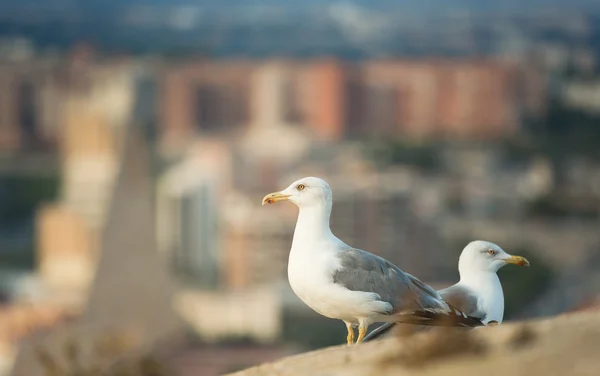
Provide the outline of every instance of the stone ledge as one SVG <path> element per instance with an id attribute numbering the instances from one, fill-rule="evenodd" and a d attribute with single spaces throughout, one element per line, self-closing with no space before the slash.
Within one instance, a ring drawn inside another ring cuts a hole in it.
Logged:
<path id="1" fill-rule="evenodd" d="M 600 374 L 600 312 L 596 311 L 560 316 L 548 319 L 523 322 L 506 323 L 500 326 L 476 329 L 466 333 L 445 330 L 421 333 L 406 337 L 396 337 L 349 347 L 343 345 L 292 356 L 273 363 L 256 366 L 228 376 L 285 376 L 308 375 L 312 376 L 405 375 L 487 375 L 596 375 Z"/>

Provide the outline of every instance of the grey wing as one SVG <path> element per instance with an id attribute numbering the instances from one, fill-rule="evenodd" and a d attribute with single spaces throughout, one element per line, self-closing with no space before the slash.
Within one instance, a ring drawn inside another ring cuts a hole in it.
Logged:
<path id="1" fill-rule="evenodd" d="M 426 325 L 436 325 L 463 326 L 470 327 L 483 325 L 482 322 L 486 316 L 485 312 L 478 308 L 478 298 L 472 291 L 462 286 L 454 285 L 438 291 L 439 294 L 451 307 L 460 311 L 459 313 L 444 314 L 440 315 L 428 312 L 409 312 L 398 322 Z M 366 342 L 376 339 L 388 333 L 398 323 L 386 323 L 375 329 L 364 338 L 365 343 Z"/>
<path id="2" fill-rule="evenodd" d="M 439 293 L 446 302 L 466 315 L 482 320 L 485 320 L 486 313 L 478 308 L 478 297 L 469 289 L 459 285 L 454 285 L 438 291 Z"/>
<path id="3" fill-rule="evenodd" d="M 333 274 L 333 282 L 341 285 L 352 291 L 372 292 L 378 294 L 381 300 L 390 303 L 393 307 L 391 312 L 381 312 L 387 314 L 394 314 L 402 311 L 420 309 L 427 309 L 447 311 L 449 309 L 441 297 L 435 290 L 383 258 L 361 250 L 349 248 L 338 255 L 342 267 Z"/>

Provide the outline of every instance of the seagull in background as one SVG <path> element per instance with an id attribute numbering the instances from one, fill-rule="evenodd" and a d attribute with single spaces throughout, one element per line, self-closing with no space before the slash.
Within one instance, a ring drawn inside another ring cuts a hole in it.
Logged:
<path id="1" fill-rule="evenodd" d="M 332 207 L 332 190 L 326 181 L 315 177 L 307 177 L 296 181 L 284 190 L 266 195 L 261 204 L 273 204 L 283 201 L 290 201 L 300 208 L 291 248 L 288 265 L 288 277 L 290 285 L 297 296 L 312 309 L 323 316 L 344 321 L 348 332 L 347 339 L 348 345 L 354 343 L 355 334 L 354 328 L 358 327 L 358 336 L 356 343 L 362 342 L 370 325 L 375 322 L 410 322 L 415 321 L 427 325 L 439 317 L 451 317 L 452 325 L 461 326 L 472 326 L 479 322 L 450 307 L 435 290 L 390 262 L 380 257 L 365 251 L 351 247 L 335 236 L 330 229 L 330 218 Z"/>
<path id="2" fill-rule="evenodd" d="M 521 266 L 530 266 L 529 261 L 524 257 L 510 255 L 497 245 L 486 241 L 477 240 L 470 243 L 464 248 L 460 256 L 458 266 L 460 281 L 452 286 L 438 291 L 443 300 L 454 308 L 485 325 L 502 324 L 504 311 L 504 297 L 502 287 L 497 272 L 501 268 L 509 263 Z M 372 331 L 364 340 L 369 341 L 377 338 L 390 331 L 397 323 L 387 323 Z"/>

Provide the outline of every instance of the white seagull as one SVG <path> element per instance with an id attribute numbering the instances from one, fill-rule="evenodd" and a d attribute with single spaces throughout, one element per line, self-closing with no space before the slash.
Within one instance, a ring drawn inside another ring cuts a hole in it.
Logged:
<path id="1" fill-rule="evenodd" d="M 262 204 L 271 204 L 286 200 L 291 201 L 299 207 L 299 214 L 294 234 L 288 265 L 288 279 L 295 294 L 312 309 L 324 316 L 345 321 L 348 333 L 347 344 L 354 343 L 354 327 L 358 327 L 359 333 L 356 343 L 363 341 L 370 323 L 379 322 L 404 322 L 403 318 L 419 320 L 420 316 L 427 319 L 440 316 L 457 318 L 457 325 L 470 326 L 470 318 L 450 307 L 435 290 L 383 258 L 359 249 L 353 248 L 336 237 L 331 231 L 329 223 L 332 206 L 332 190 L 324 180 L 314 177 L 308 177 L 296 181 L 282 191 L 269 194 L 263 198 Z M 421 315 L 411 316 L 414 311 Z"/>
<path id="2" fill-rule="evenodd" d="M 459 282 L 447 288 L 438 291 L 441 297 L 454 308 L 471 317 L 480 321 L 485 325 L 502 323 L 504 312 L 504 297 L 502 287 L 496 271 L 508 264 L 515 264 L 521 266 L 529 266 L 529 261 L 523 257 L 510 255 L 497 245 L 486 241 L 477 240 L 470 243 L 464 248 L 460 256 L 458 266 L 460 278 Z M 365 342 L 379 337 L 391 329 L 396 323 L 387 323 L 372 331 L 365 338 Z"/>

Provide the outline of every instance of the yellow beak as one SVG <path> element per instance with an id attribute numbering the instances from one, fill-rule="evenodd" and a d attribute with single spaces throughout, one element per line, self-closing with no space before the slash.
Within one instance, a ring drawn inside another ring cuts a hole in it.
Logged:
<path id="1" fill-rule="evenodd" d="M 521 256 L 512 256 L 504 260 L 506 264 L 512 264 L 520 266 L 530 266 L 530 265 L 529 261 L 525 258 Z"/>
<path id="2" fill-rule="evenodd" d="M 262 205 L 268 204 L 272 204 L 276 203 L 280 201 L 287 201 L 290 196 L 291 195 L 284 194 L 281 192 L 275 192 L 269 194 L 264 197 L 262 201 Z"/>

